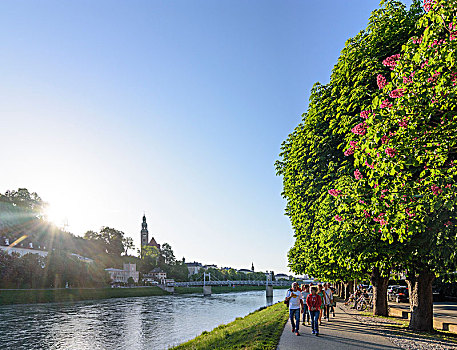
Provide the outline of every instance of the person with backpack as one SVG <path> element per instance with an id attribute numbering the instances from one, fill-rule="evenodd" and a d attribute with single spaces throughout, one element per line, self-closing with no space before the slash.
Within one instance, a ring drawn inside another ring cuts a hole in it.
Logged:
<path id="1" fill-rule="evenodd" d="M 292 332 L 299 336 L 300 312 L 300 308 L 304 308 L 303 299 L 302 295 L 298 288 L 298 282 L 292 283 L 292 288 L 287 291 L 286 295 L 285 302 L 289 307 L 289 315 L 291 322 L 292 328 Z"/>
<path id="2" fill-rule="evenodd" d="M 319 318 L 322 302 L 322 301 L 321 297 L 317 294 L 317 290 L 316 286 L 311 288 L 311 292 L 312 293 L 307 296 L 306 303 L 308 307 L 311 319 L 311 322 L 312 334 L 319 335 L 319 327 L 318 329 L 319 323 Z"/>

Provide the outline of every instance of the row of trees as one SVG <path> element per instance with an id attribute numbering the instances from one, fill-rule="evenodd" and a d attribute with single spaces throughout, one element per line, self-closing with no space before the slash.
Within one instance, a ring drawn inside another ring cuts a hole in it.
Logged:
<path id="1" fill-rule="evenodd" d="M 108 284 L 109 280 L 108 274 L 99 266 L 79 261 L 77 258 L 61 251 L 54 251 L 49 253 L 45 258 L 37 254 L 27 254 L 22 257 L 15 253 L 9 254 L 0 250 L 0 288 L 62 288 L 68 286 L 73 288 L 86 287 L 100 287 Z"/>
<path id="2" fill-rule="evenodd" d="M 155 268 L 159 268 L 167 273 L 167 277 L 175 279 L 177 281 L 188 281 L 188 269 L 185 263 L 185 259 L 180 260 L 176 260 L 172 247 L 167 243 L 162 244 L 160 251 L 156 246 L 144 246 L 141 252 L 141 258 L 138 265 L 140 273 L 147 273 Z"/>
<path id="3" fill-rule="evenodd" d="M 276 163 L 277 173 L 283 176 L 284 196 L 287 200 L 286 214 L 290 217 L 296 238 L 295 244 L 289 253 L 289 265 L 295 273 L 306 273 L 326 280 L 343 281 L 370 276 L 374 289 L 374 315 L 387 315 L 386 290 L 390 274 L 396 271 L 406 272 L 410 291 L 411 316 L 410 329 L 433 330 L 432 282 L 437 276 L 448 281 L 456 278 L 457 264 L 456 198 L 455 191 L 457 144 L 456 89 L 457 69 L 455 65 L 457 37 L 456 1 L 426 1 L 423 7 L 415 0 L 408 11 L 399 1 L 390 0 L 381 2 L 381 8 L 372 13 L 367 28 L 347 42 L 327 84 L 316 84 L 313 88 L 308 109 L 302 122 L 282 145 L 281 159 Z"/>

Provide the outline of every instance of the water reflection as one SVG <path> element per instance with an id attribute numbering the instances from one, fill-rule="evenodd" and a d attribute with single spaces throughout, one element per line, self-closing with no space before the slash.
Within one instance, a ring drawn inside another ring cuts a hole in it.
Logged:
<path id="1" fill-rule="evenodd" d="M 197 295 L 130 298 L 80 302 L 72 304 L 45 304 L 8 306 L 0 307 L 0 348 L 15 349 L 125 349 L 165 349 L 191 339 L 205 330 L 209 331 L 220 324 L 230 322 L 236 318 L 243 316 L 262 306 L 271 304 L 284 298 L 285 290 L 274 290 L 274 297 L 266 299 L 264 291 L 221 294 L 205 297 Z"/>

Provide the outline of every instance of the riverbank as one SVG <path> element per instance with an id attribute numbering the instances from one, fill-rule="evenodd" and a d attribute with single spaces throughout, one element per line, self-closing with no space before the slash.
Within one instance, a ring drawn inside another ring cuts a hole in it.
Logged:
<path id="1" fill-rule="evenodd" d="M 238 318 L 234 321 L 226 325 L 221 325 L 209 332 L 204 332 L 194 339 L 173 348 L 176 350 L 199 349 L 239 349 L 243 348 L 254 349 L 276 349 L 285 324 L 288 318 L 287 308 L 284 304 L 280 302 L 269 307 L 258 310 L 242 318 Z"/>
<path id="2" fill-rule="evenodd" d="M 229 293 L 234 292 L 257 291 L 263 291 L 267 288 L 264 286 L 237 286 L 233 287 L 225 286 L 211 286 L 212 294 Z M 202 294 L 202 286 L 198 287 L 175 287 L 175 294 Z M 273 289 L 286 289 L 291 288 L 288 286 L 278 286 Z"/>
<path id="3" fill-rule="evenodd" d="M 170 294 L 157 287 L 139 287 L 135 288 L 105 288 L 83 289 L 44 289 L 4 290 L 0 290 L 0 305 L 21 304 L 43 303 L 60 302 L 73 302 L 85 300 L 91 300 L 117 298 L 130 297 L 157 296 Z"/>
<path id="4" fill-rule="evenodd" d="M 0 290 L 0 305 L 23 304 L 63 302 L 73 302 L 87 300 L 92 300 L 116 298 L 157 296 L 169 295 L 171 294 L 155 286 L 153 287 L 114 288 L 73 289 L 16 289 L 8 290 L 6 289 Z M 212 286 L 212 294 L 265 290 L 265 286 L 237 286 L 234 288 L 226 286 Z M 202 294 L 202 287 L 177 287 L 174 294 Z"/>

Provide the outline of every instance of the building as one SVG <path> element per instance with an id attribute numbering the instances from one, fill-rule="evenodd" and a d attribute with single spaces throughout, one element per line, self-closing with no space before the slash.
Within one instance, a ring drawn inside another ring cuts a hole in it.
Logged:
<path id="1" fill-rule="evenodd" d="M 75 253 L 70 253 L 70 255 L 78 259 L 79 261 L 87 263 L 93 263 L 94 261 L 93 259 L 86 257 L 80 255 Z"/>
<path id="2" fill-rule="evenodd" d="M 238 272 L 245 273 L 245 274 L 252 273 L 253 271 L 249 269 L 242 269 L 238 270 Z"/>
<path id="3" fill-rule="evenodd" d="M 167 275 L 164 271 L 157 267 L 152 270 L 148 273 L 143 275 L 143 281 L 147 283 L 150 283 L 157 282 L 161 284 L 165 284 L 165 280 L 167 279 Z"/>
<path id="4" fill-rule="evenodd" d="M 195 262 L 187 263 L 187 262 L 185 263 L 188 269 L 188 273 L 189 277 L 191 275 L 197 274 L 202 267 L 202 264 L 194 261 Z"/>
<path id="5" fill-rule="evenodd" d="M 143 215 L 142 227 L 141 232 L 141 248 L 145 246 L 154 246 L 158 249 L 160 250 L 160 244 L 157 243 L 153 237 L 152 237 L 150 241 L 149 242 L 148 234 L 148 230 L 147 226 L 146 217 L 147 216 Z"/>
<path id="6" fill-rule="evenodd" d="M 139 277 L 139 273 L 136 269 L 136 264 L 126 263 L 127 264 L 123 264 L 123 269 L 109 268 L 104 269 L 109 273 L 112 283 L 128 283 L 128 278 L 132 277 L 135 283 L 138 283 Z"/>
<path id="7" fill-rule="evenodd" d="M 4 246 L 0 245 L 0 251 L 3 251 L 10 254 L 15 253 L 21 256 L 31 253 L 32 254 L 37 254 L 41 256 L 42 257 L 46 257 L 49 253 L 46 251 L 36 249 L 28 248 L 14 247 Z"/>
<path id="8" fill-rule="evenodd" d="M 211 264 L 202 266 L 204 269 L 212 268 L 214 269 L 218 269 L 218 266 L 214 264 Z"/>

